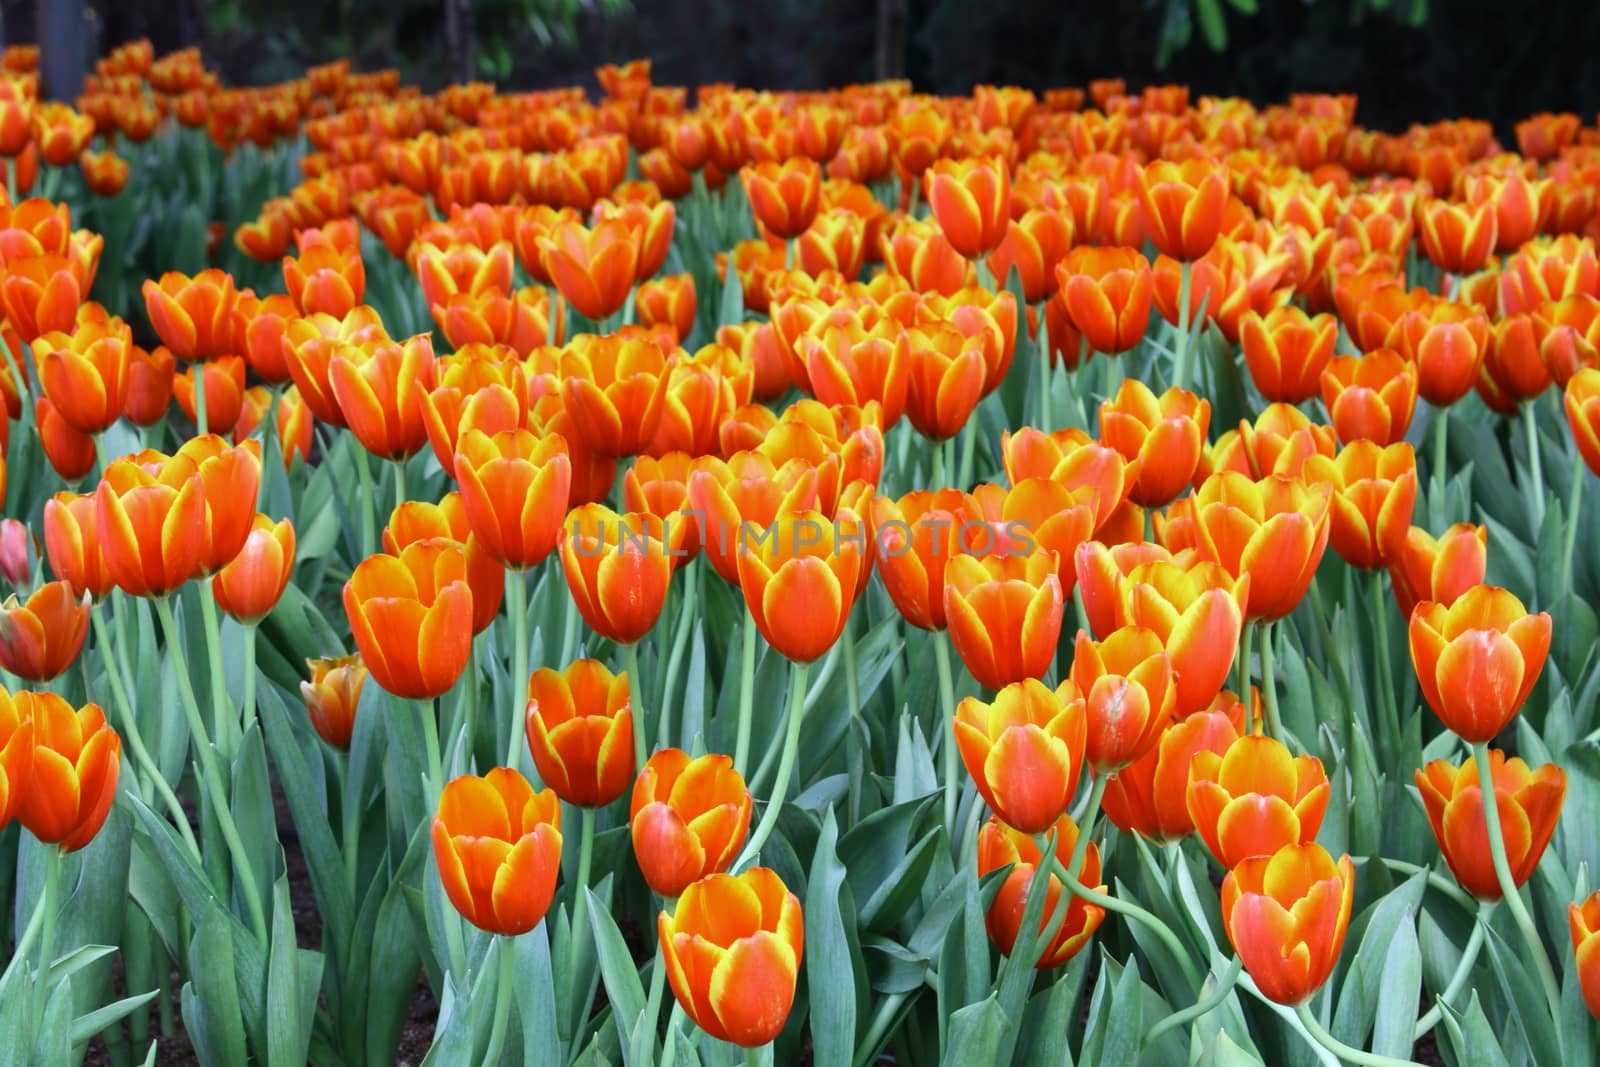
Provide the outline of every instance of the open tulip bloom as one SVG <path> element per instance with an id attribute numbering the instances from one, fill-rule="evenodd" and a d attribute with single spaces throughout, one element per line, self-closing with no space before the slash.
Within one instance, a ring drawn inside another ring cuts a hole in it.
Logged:
<path id="1" fill-rule="evenodd" d="M 1600 474 L 1600 133 L 1593 110 L 1370 129 L 1354 94 L 1298 93 L 1277 104 L 1123 81 L 935 96 L 904 80 L 793 90 L 663 83 L 648 58 L 598 68 L 593 85 L 514 92 L 482 80 L 421 89 L 339 58 L 268 86 L 228 87 L 201 50 L 114 43 L 70 102 L 56 99 L 50 46 L 0 48 L 0 840 L 0 1063 L 396 1064 L 1055 1064 L 1592 1064 L 1600 1042 L 1600 670 L 1591 478 Z M 1254 4 L 1183 6 L 1210 42 Z M 496 41 L 500 11 L 484 5 L 468 35 Z"/>

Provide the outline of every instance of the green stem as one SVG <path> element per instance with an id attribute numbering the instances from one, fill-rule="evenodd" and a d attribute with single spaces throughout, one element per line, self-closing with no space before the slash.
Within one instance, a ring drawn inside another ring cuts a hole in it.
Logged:
<path id="1" fill-rule="evenodd" d="M 875 1062 L 875 1056 L 884 1042 L 900 1007 L 908 997 L 908 993 L 900 992 L 880 998 L 869 1024 L 867 1034 L 857 1046 L 852 1067 L 865 1067 L 869 1064 Z"/>
<path id="2" fill-rule="evenodd" d="M 230 706 L 221 651 L 220 624 L 212 583 L 204 580 L 200 585 L 199 593 L 203 623 L 211 695 L 213 732 L 217 745 L 224 758 L 231 761 L 237 751 L 239 730 L 236 711 Z"/>
<path id="3" fill-rule="evenodd" d="M 955 703 L 948 633 L 935 631 L 933 639 L 938 676 L 938 685 L 943 721 L 939 736 L 942 749 L 942 767 L 944 802 L 943 808 L 945 825 L 954 843 L 959 793 L 959 761 L 953 726 Z"/>
<path id="4" fill-rule="evenodd" d="M 1485 902 L 1480 907 L 1480 914 L 1455 970 L 1446 987 L 1429 1011 L 1416 1022 L 1413 1031 L 1413 1042 L 1419 1040 L 1435 1027 L 1441 1019 L 1444 1006 L 1455 1000 L 1465 986 L 1485 939 L 1485 931 L 1493 903 Z"/>
<path id="5" fill-rule="evenodd" d="M 444 776 L 436 713 L 433 700 L 424 699 L 416 702 L 424 737 L 425 754 L 427 762 L 427 777 L 426 790 L 429 808 L 435 807 L 444 784 Z"/>
<path id="6" fill-rule="evenodd" d="M 580 810 L 580 832 L 578 866 L 574 883 L 574 899 L 572 916 L 571 937 L 575 959 L 584 957 L 594 940 L 589 928 L 587 888 L 592 864 L 597 809 L 583 806 Z M 575 1044 L 588 1008 L 584 998 L 590 991 L 586 984 L 575 982 L 570 992 L 572 997 L 570 1032 Z M 572 974 L 588 973 L 575 962 Z"/>
<path id="7" fill-rule="evenodd" d="M 763 1055 L 763 1051 L 770 1052 L 772 1046 L 770 1042 L 764 1045 L 755 1047 L 748 1047 L 744 1049 L 744 1061 L 747 1067 L 763 1067 L 768 1061 Z"/>
<path id="8" fill-rule="evenodd" d="M 1540 439 L 1535 409 L 1536 401 L 1531 400 L 1522 404 L 1521 413 L 1525 432 L 1531 471 L 1531 494 L 1530 504 L 1533 521 L 1533 531 L 1536 541 L 1545 513 L 1545 496 Z"/>
<path id="9" fill-rule="evenodd" d="M 578 630 L 579 614 L 574 602 L 570 598 L 565 598 L 565 609 L 561 650 L 561 656 L 557 666 L 562 669 L 571 664 L 576 656 L 578 647 Z M 559 567 L 559 563 L 552 560 L 552 567 Z"/>
<path id="10" fill-rule="evenodd" d="M 1326 1030 L 1306 1002 L 1302 1002 L 1293 1009 L 1300 1021 L 1314 1041 L 1341 1060 L 1364 1067 L 1415 1067 L 1414 1061 L 1371 1053 L 1342 1043 Z"/>
<path id="11" fill-rule="evenodd" d="M 1191 1006 L 1171 1014 L 1156 1023 L 1146 1034 L 1141 1043 L 1147 1049 L 1154 1045 L 1164 1034 L 1188 1024 L 1220 1006 L 1233 992 L 1243 966 L 1241 958 L 1234 956 L 1225 970 L 1219 975 L 1211 992 Z"/>
<path id="12" fill-rule="evenodd" d="M 502 936 L 499 940 L 500 957 L 496 983 L 495 1008 L 488 1046 L 483 1061 L 484 1067 L 500 1067 L 510 1016 L 513 988 L 516 980 L 515 965 L 515 938 Z"/>
<path id="13" fill-rule="evenodd" d="M 395 474 L 395 507 L 397 508 L 409 499 L 407 491 L 407 467 L 406 462 L 403 458 L 394 462 Z"/>
<path id="14" fill-rule="evenodd" d="M 34 942 L 37 938 L 44 923 L 47 901 L 45 895 L 41 894 L 35 905 L 21 937 L 14 947 L 12 956 L 0 978 L 0 987 L 7 985 L 13 970 L 24 965 L 29 956 Z"/>
<path id="15" fill-rule="evenodd" d="M 1553 1024 L 1558 1024 L 1562 1018 L 1562 1004 L 1560 987 L 1544 944 L 1515 884 L 1508 862 L 1487 743 L 1478 741 L 1472 747 L 1479 780 L 1483 814 L 1493 865 L 1504 899 L 1525 939 L 1544 988 Z"/>
<path id="16" fill-rule="evenodd" d="M 1284 735 L 1279 717 L 1278 702 L 1275 685 L 1275 668 L 1273 652 L 1274 623 L 1263 622 L 1259 629 L 1262 678 L 1261 687 L 1265 724 L 1268 735 L 1281 741 Z"/>
<path id="17" fill-rule="evenodd" d="M 521 750 L 526 744 L 524 722 L 525 697 L 529 681 L 529 640 L 527 630 L 528 619 L 526 573 L 521 570 L 508 569 L 506 575 L 506 605 L 511 625 L 510 689 L 512 706 L 506 749 L 505 765 L 514 768 L 518 766 Z"/>
<path id="18" fill-rule="evenodd" d="M 804 707 L 809 664 L 793 663 L 791 670 L 791 687 L 786 735 L 777 778 L 760 822 L 732 869 L 739 872 L 754 861 L 774 828 L 784 803 L 797 760 L 801 727 L 804 717 Z"/>
<path id="19" fill-rule="evenodd" d="M 202 361 L 194 365 L 192 380 L 194 384 L 193 392 L 197 435 L 206 435 L 209 431 L 207 412 L 206 377 L 207 362 Z"/>
<path id="20" fill-rule="evenodd" d="M 1587 469 L 1580 458 L 1574 466 L 1568 500 L 1566 519 L 1567 523 L 1562 560 L 1561 583 L 1556 587 L 1560 590 L 1572 591 L 1572 584 L 1575 544 L 1581 510 L 1584 482 L 1587 476 Z"/>
<path id="21" fill-rule="evenodd" d="M 1388 608 L 1384 591 L 1384 571 L 1374 569 L 1368 579 L 1375 639 L 1378 653 L 1378 694 L 1372 711 L 1383 715 L 1384 731 L 1387 735 L 1386 750 L 1396 751 L 1400 741 L 1401 727 L 1388 634 Z"/>
<path id="22" fill-rule="evenodd" d="M 1374 857 L 1374 859 L 1390 869 L 1406 875 L 1426 874 L 1429 888 L 1436 890 L 1449 898 L 1464 910 L 1475 913 L 1478 908 L 1478 902 L 1452 879 L 1431 868 L 1396 859 L 1385 857 Z"/>
<path id="23" fill-rule="evenodd" d="M 637 643 L 629 643 L 623 647 L 624 666 L 628 679 L 633 736 L 635 766 L 642 766 L 649 754 L 645 721 L 646 716 L 638 657 Z"/>
<path id="24" fill-rule="evenodd" d="M 1082 885 L 1074 875 L 1068 874 L 1056 859 L 1055 864 L 1057 875 L 1071 892 L 1086 902 L 1120 914 L 1145 926 L 1158 937 L 1178 961 L 1191 985 L 1198 987 L 1202 980 L 1188 951 L 1171 928 L 1157 916 L 1137 904 L 1090 889 Z"/>
<path id="25" fill-rule="evenodd" d="M 1247 618 L 1243 623 L 1237 650 L 1236 666 L 1237 670 L 1235 686 L 1236 692 L 1245 709 L 1245 733 L 1249 734 L 1253 729 L 1254 704 L 1250 694 L 1251 673 L 1250 666 L 1253 633 L 1255 622 Z"/>
<path id="26" fill-rule="evenodd" d="M 930 489 L 936 491 L 944 486 L 945 479 L 944 442 L 938 442 L 932 449 L 932 457 L 931 461 L 932 471 Z"/>
<path id="27" fill-rule="evenodd" d="M 686 586 L 672 640 L 663 684 L 657 733 L 657 749 L 671 745 L 673 700 L 695 614 L 698 608 L 701 574 L 700 565 L 691 563 L 685 567 L 694 567 L 693 571 L 685 575 Z M 641 767 L 644 759 L 642 752 L 639 757 Z"/>
<path id="28" fill-rule="evenodd" d="M 206 790 L 214 809 L 219 828 L 233 863 L 238 869 L 253 933 L 262 946 L 267 945 L 267 927 L 252 860 L 241 839 L 222 785 L 222 772 L 202 717 L 189 673 L 181 636 L 168 598 L 155 599 L 155 607 L 165 635 L 179 685 L 181 698 L 201 768 L 202 787 Z"/>
<path id="29" fill-rule="evenodd" d="M 57 845 L 47 845 L 45 851 L 45 880 L 42 899 L 43 916 L 40 937 L 39 959 L 36 982 L 33 989 L 34 1003 L 34 1016 L 36 1020 L 42 1016 L 49 989 L 49 979 L 54 960 L 55 936 L 59 907 L 60 878 L 62 863 L 62 851 Z"/>
<path id="30" fill-rule="evenodd" d="M 656 948 L 647 999 L 643 1015 L 635 1023 L 630 1040 L 634 1062 L 647 1063 L 654 1060 L 659 1014 L 665 986 L 665 964 L 659 938 L 656 938 Z"/>
<path id="31" fill-rule="evenodd" d="M 852 736 L 858 736 L 855 731 L 861 717 L 861 708 L 857 659 L 856 639 L 852 617 L 846 612 L 840 640 L 842 646 L 846 687 L 846 697 L 850 718 L 848 726 Z M 851 774 L 850 779 L 850 810 L 853 816 L 860 812 L 860 786 L 862 775 Z"/>
<path id="32" fill-rule="evenodd" d="M 242 714 L 245 731 L 257 720 L 257 626 L 251 625 L 245 627 L 244 648 L 244 666 Z"/>
<path id="33" fill-rule="evenodd" d="M 972 484 L 972 469 L 975 456 L 975 450 L 978 428 L 972 419 L 962 429 L 962 445 L 960 462 L 957 474 L 957 488 L 969 488 Z"/>
<path id="34" fill-rule="evenodd" d="M 201 852 L 182 806 L 146 747 L 139 728 L 104 618 L 103 606 L 96 605 L 91 612 L 91 621 L 110 683 L 118 715 L 118 731 L 126 741 L 135 762 L 165 806 L 179 833 L 197 862 L 201 860 Z"/>
<path id="35" fill-rule="evenodd" d="M 343 830 L 340 842 L 344 856 L 346 882 L 353 900 L 361 899 L 358 889 L 360 834 L 360 798 L 355 795 L 351 761 L 347 755 L 345 759 L 345 774 L 342 798 L 342 810 Z"/>
<path id="36" fill-rule="evenodd" d="M 1444 495 L 1446 480 L 1446 467 L 1448 460 L 1448 408 L 1440 407 L 1433 411 L 1433 436 L 1431 469 L 1432 495 L 1430 502 L 1430 515 L 1435 526 L 1441 525 L 1444 512 Z"/>
<path id="37" fill-rule="evenodd" d="M 793 270 L 796 256 L 796 242 L 793 238 L 785 241 L 785 263 L 784 268 L 786 272 Z"/>
<path id="38" fill-rule="evenodd" d="M 1183 389 L 1188 389 L 1189 367 L 1190 298 L 1192 279 L 1192 265 L 1185 260 L 1181 267 L 1177 333 L 1174 343 L 1174 370 L 1173 385 Z"/>
<path id="39" fill-rule="evenodd" d="M 469 648 L 466 681 L 464 724 L 462 732 L 462 746 L 465 756 L 461 765 L 470 770 L 474 765 L 479 712 L 478 641 L 475 637 Z"/>
<path id="40" fill-rule="evenodd" d="M 1084 862 L 1094 826 L 1109 782 L 1110 774 L 1095 774 L 1092 779 L 1090 792 L 1082 821 L 1067 870 L 1074 878 Z"/>
<path id="41" fill-rule="evenodd" d="M 740 683 L 736 743 L 734 753 L 734 766 L 741 774 L 750 775 L 749 754 L 753 714 L 753 695 L 756 646 L 758 634 L 755 618 L 747 606 L 742 634 L 740 669 Z"/>
<path id="42" fill-rule="evenodd" d="M 355 456 L 354 460 L 362 493 L 363 507 L 361 534 L 361 549 L 363 556 L 372 556 L 377 550 L 377 509 L 376 493 L 368 456 L 364 447 L 351 436 L 347 441 Z"/>

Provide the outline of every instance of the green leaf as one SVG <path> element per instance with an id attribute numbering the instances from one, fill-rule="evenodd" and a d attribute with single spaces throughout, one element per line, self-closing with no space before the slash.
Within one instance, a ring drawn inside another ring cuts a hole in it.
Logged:
<path id="1" fill-rule="evenodd" d="M 228 919 L 213 900 L 202 909 L 189 950 L 189 970 L 192 977 L 183 990 L 183 1019 L 201 1062 L 208 1065 L 241 1064 L 246 1062 L 246 1037 L 235 973 L 234 940 Z"/>
<path id="2" fill-rule="evenodd" d="M 299 1067 L 305 1063 L 310 1040 L 311 1018 L 302 1015 L 304 996 L 299 984 L 301 967 L 287 879 L 282 877 L 275 882 L 270 949 L 268 959 L 266 1037 L 268 1067 Z"/>
<path id="3" fill-rule="evenodd" d="M 418 933 L 406 895 L 430 850 L 428 826 L 419 824 L 387 888 L 377 881 L 368 893 L 381 898 L 369 931 L 363 924 L 368 940 L 364 944 L 359 936 L 353 943 L 352 970 L 365 963 L 360 973 L 366 981 L 365 1048 L 368 1063 L 392 1063 L 399 1042 L 422 961 L 417 939 Z M 346 1011 L 359 1026 L 363 1015 L 356 1003 Z M 370 944 L 370 959 L 362 947 Z"/>
<path id="4" fill-rule="evenodd" d="M 639 974 L 605 899 L 599 897 L 586 886 L 583 891 L 588 895 L 589 918 L 599 962 L 600 972 L 607 996 L 612 1006 L 612 1016 L 624 1053 L 624 1061 L 633 1067 L 629 1054 L 630 1026 L 644 1011 L 646 999 Z"/>
<path id="5" fill-rule="evenodd" d="M 1421 955 L 1415 926 L 1409 914 L 1396 926 L 1393 939 L 1390 944 L 1380 981 L 1376 1021 L 1371 1048 L 1374 1053 L 1406 1059 L 1410 1058 L 1413 1045 L 1413 1034 L 1421 988 Z"/>
<path id="6" fill-rule="evenodd" d="M 1511 1007 L 1510 1016 L 1523 1035 L 1521 1043 L 1509 1035 L 1498 1038 L 1497 1044 L 1515 1047 L 1520 1044 L 1527 1048 L 1532 1063 L 1546 1067 L 1563 1064 L 1557 1034 L 1552 1027 L 1541 983 L 1531 967 L 1523 965 L 1527 950 L 1522 946 L 1511 948 L 1491 923 L 1487 929 L 1486 940 L 1494 965 L 1491 969 L 1502 994 Z"/>
<path id="7" fill-rule="evenodd" d="M 811 1030 L 818 1064 L 850 1063 L 856 1034 L 858 991 L 864 966 L 851 940 L 856 915 L 846 869 L 836 851 L 838 831 L 832 807 L 824 813 L 821 836 L 812 862 L 805 900 L 807 981 L 811 1010 Z"/>
<path id="8" fill-rule="evenodd" d="M 1225 21 L 1219 0 L 1196 0 L 1196 16 L 1203 36 L 1211 50 L 1219 52 L 1225 50 L 1227 45 L 1227 33 Z"/>
<path id="9" fill-rule="evenodd" d="M 744 306 L 741 281 L 738 272 L 734 269 L 730 253 L 719 311 L 719 325 L 723 326 L 736 325 L 742 322 L 744 317 Z"/>
<path id="10" fill-rule="evenodd" d="M 1510 1067 L 1502 1049 L 1502 1039 L 1485 1017 L 1477 991 L 1473 990 L 1466 1010 L 1459 1014 L 1446 1004 L 1442 1016 L 1443 1026 L 1458 1063 L 1475 1067 Z"/>
<path id="11" fill-rule="evenodd" d="M 1400 936 L 1408 936 L 1420 981 L 1420 958 L 1414 924 L 1427 882 L 1427 873 L 1419 872 L 1357 916 L 1351 926 L 1350 934 L 1360 934 L 1359 946 L 1343 982 L 1331 1028 L 1334 1036 L 1347 1044 L 1363 1046 L 1377 1016 L 1391 958 L 1392 947 Z M 1414 993 L 1404 1006 L 1407 1013 L 1414 1012 L 1418 997 Z M 1406 927 L 1406 935 L 1399 934 L 1402 926 Z"/>
<path id="12" fill-rule="evenodd" d="M 530 932 L 515 939 L 516 951 L 516 1008 L 522 1023 L 524 1060 L 531 1063 L 561 1063 L 561 1055 L 547 923 L 541 921 L 540 925 Z"/>
<path id="13" fill-rule="evenodd" d="M 1101 951 L 1102 970 L 1092 998 L 1081 1058 L 1087 1064 L 1131 1064 L 1137 1062 L 1143 1029 L 1142 1022 L 1143 993 L 1136 960 L 1131 957 L 1127 966 L 1119 966 L 1109 952 Z"/>
<path id="14" fill-rule="evenodd" d="M 942 1067 L 971 1067 L 978 1064 L 994 1064 L 1000 1062 L 1001 1039 L 1011 1022 L 1000 1005 L 998 991 L 981 1002 L 967 1006 L 954 1013 L 950 1021 L 950 1038 L 941 1062 Z"/>
<path id="15" fill-rule="evenodd" d="M 147 1004 L 157 996 L 158 991 L 152 990 L 141 994 L 121 999 L 79 1017 L 72 1022 L 69 1039 L 69 1043 L 74 1046 L 86 1043 L 95 1036 Z"/>

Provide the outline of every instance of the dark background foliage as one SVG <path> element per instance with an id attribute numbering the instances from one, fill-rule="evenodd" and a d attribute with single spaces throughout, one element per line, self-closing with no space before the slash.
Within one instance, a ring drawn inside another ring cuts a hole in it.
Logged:
<path id="1" fill-rule="evenodd" d="M 1496 0 L 1198 0 L 625 0 L 184 0 L 90 0 L 92 36 L 107 44 L 147 34 L 160 50 L 197 43 L 232 83 L 252 83 L 291 77 L 309 63 L 349 55 L 359 67 L 399 66 L 408 78 L 430 88 L 469 69 L 510 89 L 590 82 L 594 63 L 652 55 L 659 83 L 692 85 L 714 81 L 773 88 L 814 88 L 895 75 L 909 77 L 920 90 L 962 93 L 978 82 L 1047 86 L 1081 84 L 1096 76 L 1123 75 L 1132 87 L 1171 80 L 1191 84 L 1196 91 L 1278 101 L 1297 89 L 1356 91 L 1363 123 L 1393 130 L 1417 121 L 1470 115 L 1491 118 L 1503 132 L 1518 118 L 1540 110 L 1574 110 L 1593 123 L 1600 106 L 1600 20 L 1594 0 L 1538 0 L 1518 5 Z M 40 0 L 3 0 L 6 39 L 28 41 Z M 449 51 L 442 28 L 447 6 L 471 10 L 470 56 Z"/>

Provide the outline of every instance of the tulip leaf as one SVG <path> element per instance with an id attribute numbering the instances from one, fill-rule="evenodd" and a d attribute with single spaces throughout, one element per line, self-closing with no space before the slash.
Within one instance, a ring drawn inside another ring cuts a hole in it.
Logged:
<path id="1" fill-rule="evenodd" d="M 1003 1062 L 1001 1055 L 1002 1041 L 1011 1023 L 999 1000 L 1000 995 L 997 991 L 979 1003 L 969 1005 L 955 1012 L 950 1020 L 949 1037 L 941 1063 L 943 1067 L 966 1067 L 973 1064 L 993 1064 Z"/>
<path id="2" fill-rule="evenodd" d="M 734 267 L 730 253 L 718 314 L 718 325 L 723 326 L 739 325 L 744 319 L 744 304 L 741 280 L 738 272 Z"/>
<path id="3" fill-rule="evenodd" d="M 1045 990 L 1033 996 L 1029 1003 L 1024 1019 L 1016 1055 L 1016 1062 L 1071 1066 L 1073 1062 L 1069 1039 L 1077 1024 L 1078 1008 L 1093 955 L 1089 952 L 1079 952 L 1067 965 L 1062 975 Z"/>
<path id="4" fill-rule="evenodd" d="M 1592 877 L 1600 872 L 1600 834 L 1595 833 L 1595 827 L 1600 826 L 1600 737 L 1570 746 L 1560 757 L 1567 775 L 1567 792 L 1558 830 L 1558 854 L 1564 859 L 1568 870 L 1576 870 L 1585 865 Z"/>
<path id="5" fill-rule="evenodd" d="M 1415 917 L 1427 884 L 1427 873 L 1419 872 L 1377 901 L 1354 918 L 1347 933 L 1347 942 L 1359 936 L 1359 945 L 1342 984 L 1332 1023 L 1333 1035 L 1348 1044 L 1363 1046 L 1378 1014 L 1393 945 L 1401 938 L 1400 928 L 1404 926 L 1408 932 L 1414 955 L 1418 955 L 1418 976 L 1420 981 L 1420 957 L 1416 952 Z M 1417 997 L 1414 993 L 1403 1008 L 1412 1020 Z"/>
<path id="6" fill-rule="evenodd" d="M 158 994 L 158 990 L 151 990 L 144 993 L 120 999 L 72 1020 L 68 1044 L 75 1046 L 86 1043 L 94 1037 L 152 1001 Z"/>
<path id="7" fill-rule="evenodd" d="M 1213 51 L 1220 52 L 1227 48 L 1227 37 L 1226 24 L 1219 0 L 1196 0 L 1196 12 L 1197 20 L 1206 43 Z"/>
<path id="8" fill-rule="evenodd" d="M 904 917 L 907 911 L 917 900 L 936 853 L 947 846 L 943 827 L 933 827 L 906 854 L 902 861 L 885 879 L 861 909 L 860 921 L 863 928 L 881 932 L 891 929 Z"/>
<path id="9" fill-rule="evenodd" d="M 838 851 L 856 899 L 863 902 L 862 921 L 866 921 L 865 904 L 884 888 L 905 860 L 913 829 L 930 810 L 935 798 L 927 797 L 909 803 L 890 806 L 868 815 L 841 836 Z"/>
<path id="10" fill-rule="evenodd" d="M 319 953 L 303 952 L 298 948 L 287 878 L 281 877 L 275 883 L 270 950 L 268 958 L 266 1035 L 268 1067 L 297 1067 L 306 1063 L 317 992 L 321 980 L 322 958 Z"/>
<path id="11" fill-rule="evenodd" d="M 612 1018 L 620 1040 L 625 1062 L 631 1067 L 630 1030 L 634 1022 L 643 1014 L 646 1000 L 639 973 L 608 906 L 608 900 L 586 887 L 582 890 L 588 895 L 589 920 L 599 964 L 601 979 L 612 1008 Z"/>
<path id="12" fill-rule="evenodd" d="M 1548 1008 L 1542 993 L 1543 986 L 1530 967 L 1525 965 L 1526 948 L 1520 945 L 1515 948 L 1507 944 L 1491 923 L 1486 932 L 1486 942 L 1494 965 L 1492 969 L 1501 993 L 1510 1008 L 1510 1019 L 1521 1032 L 1523 1040 L 1517 1041 L 1508 1034 L 1497 1043 L 1510 1043 L 1510 1047 L 1523 1047 L 1528 1050 L 1530 1062 L 1538 1067 L 1554 1067 L 1563 1063 L 1558 1033 L 1551 1025 Z"/>
<path id="13" fill-rule="evenodd" d="M 228 918 L 213 900 L 208 900 L 203 908 L 197 909 L 199 917 L 188 954 L 191 981 L 182 988 L 183 1019 L 201 1063 L 209 1066 L 246 1063 L 246 1035 L 235 972 L 234 939 Z"/>
<path id="14" fill-rule="evenodd" d="M 1510 1067 L 1502 1049 L 1502 1038 L 1495 1031 L 1484 1014 L 1477 990 L 1473 990 L 1466 1009 L 1459 1013 L 1446 1005 L 1442 1015 L 1443 1028 L 1454 1051 L 1458 1063 L 1470 1064 L 1474 1067 Z"/>
<path id="15" fill-rule="evenodd" d="M 554 990 L 555 986 L 551 961 L 547 923 L 541 922 L 534 930 L 515 939 L 516 963 L 516 1009 L 522 1024 L 524 1061 L 532 1063 L 561 1063 L 561 1055 Z"/>
<path id="16" fill-rule="evenodd" d="M 865 964 L 856 941 L 856 909 L 847 864 L 841 861 L 837 823 L 831 806 L 824 814 L 821 831 L 809 874 L 804 908 L 808 991 L 815 1056 L 817 1064 L 850 1064 L 854 1050 L 858 1008 L 865 995 Z"/>
<path id="17" fill-rule="evenodd" d="M 1414 1042 L 1412 1034 L 1416 1019 L 1416 1010 L 1421 990 L 1421 959 L 1416 928 L 1408 913 L 1395 927 L 1395 935 L 1389 946 L 1379 983 L 1378 1006 L 1371 1048 L 1375 1053 L 1409 1059 Z"/>
<path id="18" fill-rule="evenodd" d="M 70 1034 L 71 1028 L 74 983 L 69 979 L 60 983 L 46 1001 L 43 1016 L 38 1019 L 38 1028 L 30 1063 L 48 1067 L 72 1067 Z M 23 997 L 24 1002 L 31 1001 L 32 997 Z"/>
<path id="19" fill-rule="evenodd" d="M 368 902 L 363 908 L 360 925 L 353 940 L 350 968 L 361 977 L 366 990 L 364 1014 L 356 1001 L 346 1011 L 359 1027 L 364 1022 L 364 1044 L 368 1063 L 391 1063 L 400 1039 L 422 959 L 407 892 L 430 849 L 428 826 L 419 824 L 387 887 L 375 879 L 368 893 Z"/>
<path id="20" fill-rule="evenodd" d="M 1128 966 L 1119 966 L 1110 953 L 1101 949 L 1101 969 L 1090 1004 L 1081 1058 L 1087 1064 L 1113 1063 L 1130 1064 L 1137 1062 L 1141 1038 L 1143 998 L 1137 963 L 1131 959 Z"/>

